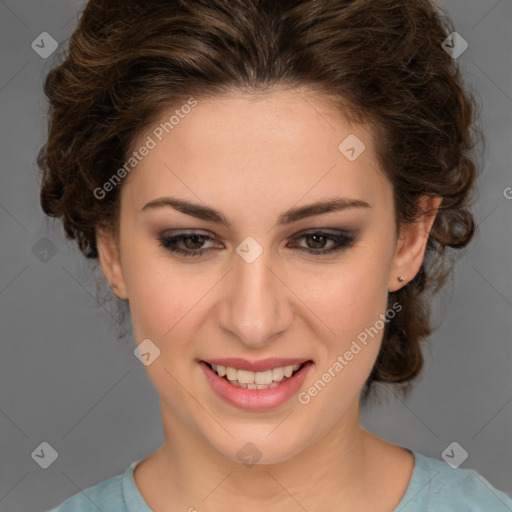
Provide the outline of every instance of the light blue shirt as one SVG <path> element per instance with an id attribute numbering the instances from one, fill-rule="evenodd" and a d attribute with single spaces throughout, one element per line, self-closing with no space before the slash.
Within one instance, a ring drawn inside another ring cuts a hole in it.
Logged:
<path id="1" fill-rule="evenodd" d="M 393 512 L 512 512 L 512 497 L 496 489 L 482 476 L 474 470 L 461 468 L 453 469 L 443 461 L 409 450 L 415 458 L 415 464 L 410 481 L 405 493 Z M 115 512 L 153 512 L 149 507 L 138 490 L 133 477 L 133 470 L 141 459 L 131 463 L 124 473 L 109 478 L 69 498 L 59 506 L 47 512 Z"/>

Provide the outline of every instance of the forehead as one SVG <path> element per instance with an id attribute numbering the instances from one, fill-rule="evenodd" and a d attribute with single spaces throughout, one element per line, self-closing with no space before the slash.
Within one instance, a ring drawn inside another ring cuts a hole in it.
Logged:
<path id="1" fill-rule="evenodd" d="M 203 99 L 197 97 L 195 107 L 181 109 L 177 106 L 161 113 L 160 118 L 136 139 L 133 150 L 149 143 L 153 147 L 131 173 L 123 193 L 125 200 L 134 201 L 142 207 L 142 203 L 171 192 L 194 200 L 201 199 L 224 210 L 223 202 L 233 206 L 243 198 L 245 207 L 249 209 L 250 203 L 269 206 L 271 201 L 285 205 L 296 203 L 306 196 L 309 201 L 336 193 L 348 197 L 370 201 L 385 199 L 388 184 L 377 164 L 371 126 L 363 124 L 352 124 L 324 97 L 302 90 L 283 90 L 257 94 L 235 93 Z"/>

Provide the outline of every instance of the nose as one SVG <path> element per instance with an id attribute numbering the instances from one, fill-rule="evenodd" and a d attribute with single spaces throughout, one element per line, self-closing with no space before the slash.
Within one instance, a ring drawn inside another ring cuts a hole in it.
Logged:
<path id="1" fill-rule="evenodd" d="M 251 348 L 261 348 L 273 340 L 288 329 L 292 322 L 294 309 L 291 298 L 293 295 L 287 287 L 286 279 L 280 275 L 276 264 L 272 265 L 271 255 L 264 251 L 256 260 L 249 263 L 237 254 L 234 255 L 234 266 L 224 285 L 223 296 L 218 307 L 218 321 L 221 329 L 237 337 L 242 343 Z"/>

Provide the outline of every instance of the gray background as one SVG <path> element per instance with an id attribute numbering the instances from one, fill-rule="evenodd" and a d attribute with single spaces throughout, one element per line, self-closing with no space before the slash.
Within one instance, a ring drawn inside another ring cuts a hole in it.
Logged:
<path id="1" fill-rule="evenodd" d="M 42 80 L 72 31 L 81 2 L 74 0 L 0 0 L 0 257 L 0 303 L 1 347 L 0 370 L 0 506 L 1 512 L 44 511 L 85 488 L 123 471 L 129 463 L 154 451 L 163 442 L 158 397 L 141 363 L 133 356 L 134 338 L 116 344 L 111 311 L 96 302 L 94 275 L 73 244 L 64 239 L 60 226 L 47 221 L 40 208 L 35 157 L 44 139 L 45 125 Z M 387 390 L 388 400 L 381 405 L 363 409 L 362 424 L 379 436 L 437 458 L 452 441 L 457 441 L 470 455 L 461 467 L 476 469 L 496 487 L 512 495 L 512 386 L 511 382 L 512 330 L 512 199 L 507 199 L 506 188 L 512 186 L 511 162 L 512 86 L 512 0 L 451 0 L 442 3 L 452 15 L 456 30 L 469 42 L 469 49 L 457 59 L 468 81 L 480 94 L 482 123 L 488 142 L 478 201 L 474 208 L 481 234 L 458 263 L 453 290 L 448 287 L 435 304 L 435 322 L 440 325 L 430 340 L 424 374 L 410 397 L 403 401 Z M 59 50 L 48 59 L 41 58 L 30 45 L 45 30 L 59 42 Z M 30 456 L 44 440 L 58 451 L 58 459 L 45 471 Z"/>

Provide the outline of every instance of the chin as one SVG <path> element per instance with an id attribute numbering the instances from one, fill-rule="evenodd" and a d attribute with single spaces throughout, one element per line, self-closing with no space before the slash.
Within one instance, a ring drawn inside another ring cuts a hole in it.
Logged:
<path id="1" fill-rule="evenodd" d="M 291 459 L 306 448 L 303 435 L 291 436 L 290 432 L 282 431 L 280 434 L 276 432 L 269 436 L 269 432 L 272 432 L 275 427 L 262 429 L 260 433 L 254 432 L 251 436 L 244 432 L 231 438 L 224 438 L 222 442 L 214 442 L 220 440 L 209 440 L 213 448 L 223 457 L 233 462 L 244 464 L 248 467 L 252 467 L 255 465 L 270 465 L 285 462 Z M 296 424 L 293 429 L 297 429 Z"/>

